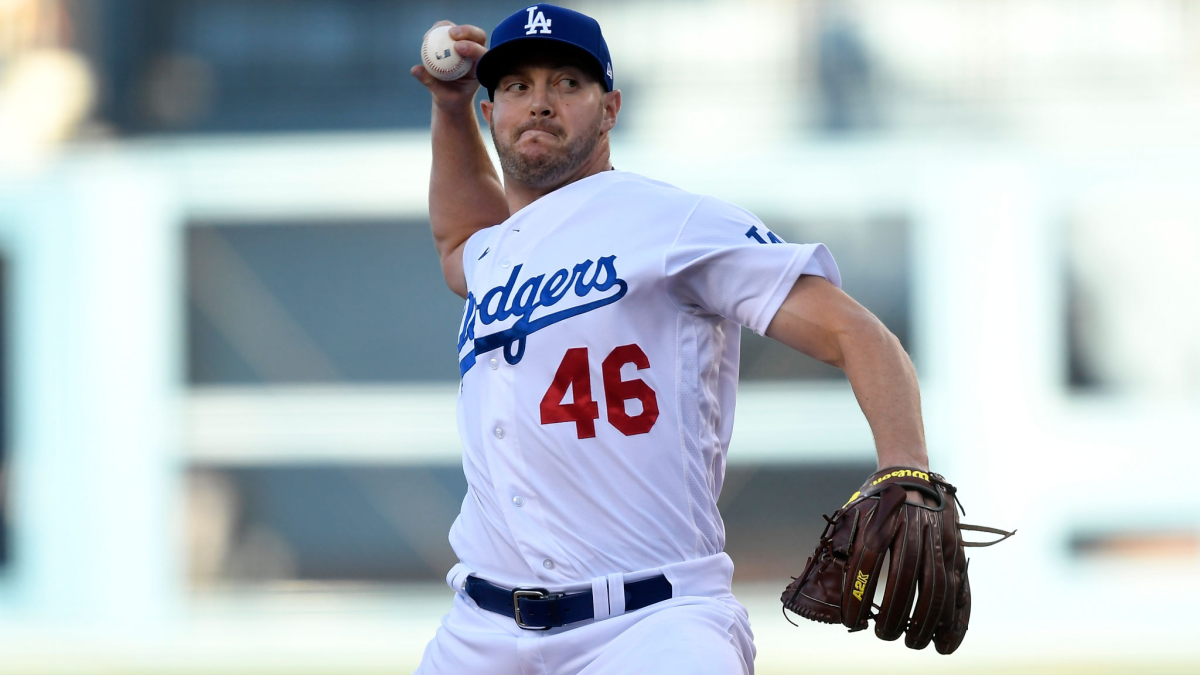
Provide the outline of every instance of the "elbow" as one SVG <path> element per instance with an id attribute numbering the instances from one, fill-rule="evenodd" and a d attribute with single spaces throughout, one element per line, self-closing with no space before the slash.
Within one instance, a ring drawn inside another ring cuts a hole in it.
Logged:
<path id="1" fill-rule="evenodd" d="M 898 338 L 874 315 L 864 308 L 859 307 L 857 311 L 847 314 L 835 329 L 837 349 L 832 350 L 825 362 L 845 371 L 847 360 L 865 352 L 881 353 L 888 352 L 905 352 Z"/>

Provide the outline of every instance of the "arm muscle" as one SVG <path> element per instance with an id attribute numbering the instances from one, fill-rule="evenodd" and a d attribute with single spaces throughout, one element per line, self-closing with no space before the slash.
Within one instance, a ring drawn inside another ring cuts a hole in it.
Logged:
<path id="1" fill-rule="evenodd" d="M 767 328 L 767 335 L 808 355 L 840 368 L 844 371 L 874 435 L 880 467 L 895 466 L 928 467 L 917 377 L 911 361 L 895 336 L 872 314 L 834 285 L 821 277 L 804 275 L 797 282 Z"/>
<path id="2" fill-rule="evenodd" d="M 432 124 L 433 161 L 430 180 L 429 207 L 432 232 L 446 282 L 455 293 L 463 297 L 468 293 L 463 269 L 462 250 L 468 238 L 478 230 L 500 223 L 508 218 L 509 212 L 501 181 L 488 155 L 470 101 L 465 108 L 455 107 L 444 109 L 434 103 Z"/>

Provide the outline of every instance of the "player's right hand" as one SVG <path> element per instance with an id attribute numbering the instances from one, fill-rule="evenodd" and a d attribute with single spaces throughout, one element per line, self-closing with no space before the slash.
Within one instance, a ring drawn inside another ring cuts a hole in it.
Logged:
<path id="1" fill-rule="evenodd" d="M 442 81 L 430 74 L 423 65 L 416 65 L 410 70 L 411 74 L 430 90 L 435 104 L 441 107 L 452 107 L 465 104 L 470 105 L 479 86 L 476 76 L 476 66 L 481 58 L 486 52 L 486 34 L 483 29 L 472 25 L 456 25 L 449 21 L 443 20 L 434 24 L 430 30 L 445 25 L 454 26 L 450 34 L 456 41 L 454 47 L 458 54 L 472 62 L 472 68 L 463 76 L 453 81 Z"/>

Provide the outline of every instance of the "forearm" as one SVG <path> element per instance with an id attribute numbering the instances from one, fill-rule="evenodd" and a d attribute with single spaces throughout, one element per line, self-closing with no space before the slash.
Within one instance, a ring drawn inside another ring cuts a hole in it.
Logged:
<path id="1" fill-rule="evenodd" d="M 510 214 L 501 181 L 487 153 L 474 111 L 473 101 L 443 107 L 434 101 L 431 127 L 433 152 L 429 197 L 430 221 L 435 244 L 440 257 L 444 259 L 462 245 L 472 234 L 480 229 L 503 222 Z"/>
<path id="2" fill-rule="evenodd" d="M 841 366 L 847 377 L 874 436 L 879 467 L 904 466 L 929 469 L 922 421 L 918 380 L 911 361 L 896 337 L 872 315 L 867 314 L 854 322 L 852 329 L 839 332 L 838 339 L 842 361 Z"/>

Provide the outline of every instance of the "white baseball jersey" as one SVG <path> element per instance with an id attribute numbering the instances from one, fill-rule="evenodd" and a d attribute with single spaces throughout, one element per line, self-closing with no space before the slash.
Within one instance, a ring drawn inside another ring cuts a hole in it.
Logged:
<path id="1" fill-rule="evenodd" d="M 840 286 L 838 267 L 824 245 L 785 244 L 749 212 L 717 199 L 696 195 L 626 171 L 605 171 L 564 186 L 526 206 L 503 223 L 474 233 L 464 248 L 464 270 L 469 292 L 458 340 L 461 378 L 458 419 L 468 491 L 449 539 L 463 566 L 496 584 L 564 587 L 613 573 L 632 572 L 717 554 L 724 549 L 724 530 L 717 506 L 733 422 L 741 324 L 762 334 L 801 273 L 820 275 Z"/>

